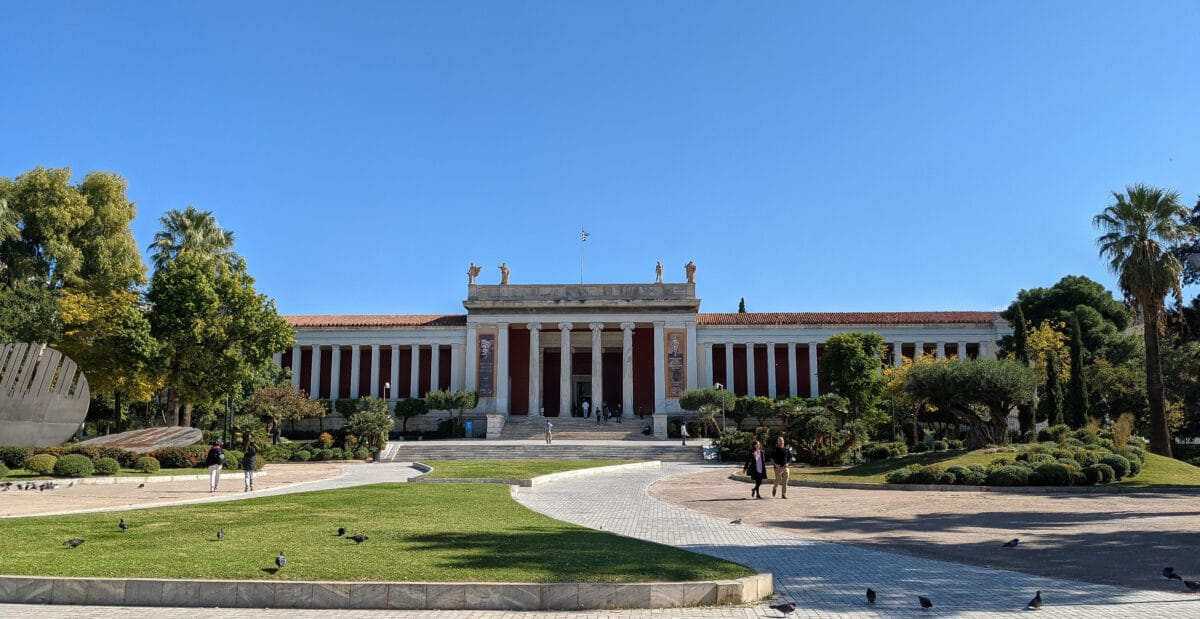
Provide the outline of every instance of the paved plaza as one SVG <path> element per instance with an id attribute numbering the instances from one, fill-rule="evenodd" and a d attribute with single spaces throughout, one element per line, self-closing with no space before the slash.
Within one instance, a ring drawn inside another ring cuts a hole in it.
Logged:
<path id="1" fill-rule="evenodd" d="M 1039 617 L 1200 617 L 1200 597 L 1176 592 L 1138 590 L 961 564 L 817 540 L 772 528 L 731 524 L 725 519 L 674 506 L 651 496 L 650 487 L 659 480 L 720 469 L 687 464 L 664 464 L 661 469 L 630 470 L 518 489 L 514 497 L 528 507 L 564 521 L 720 557 L 774 573 L 778 598 L 798 604 L 793 617 L 924 617 L 915 600 L 918 594 L 932 598 L 935 606 L 928 616 L 989 617 L 1028 612 L 1022 607 L 1040 589 L 1047 603 Z M 448 611 L 316 611 L 257 609 L 221 609 L 220 617 L 261 619 L 351 617 L 376 619 L 401 617 L 500 618 L 506 617 L 623 618 L 658 617 L 708 618 L 782 617 L 765 603 L 749 606 L 691 609 L 562 612 Z M 190 616 L 197 609 L 0 605 L 0 616 L 18 618 L 61 618 Z M 342 475 L 271 489 L 271 493 L 311 490 L 406 479 L 413 474 L 406 466 L 384 465 L 346 465 Z M 863 595 L 868 585 L 880 593 L 876 607 L 867 606 Z"/>

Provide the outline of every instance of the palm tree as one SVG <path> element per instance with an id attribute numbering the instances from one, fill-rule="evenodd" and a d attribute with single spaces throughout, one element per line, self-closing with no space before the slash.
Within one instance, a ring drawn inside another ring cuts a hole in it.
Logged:
<path id="1" fill-rule="evenodd" d="M 1173 292 L 1178 303 L 1182 304 L 1181 276 L 1183 269 L 1181 262 L 1171 251 L 1172 247 L 1187 241 L 1198 233 L 1197 229 L 1186 224 L 1191 210 L 1181 205 L 1179 193 L 1139 184 L 1126 187 L 1124 194 L 1112 192 L 1116 201 L 1093 219 L 1093 225 L 1105 232 L 1097 241 L 1100 247 L 1100 256 L 1108 260 L 1111 272 L 1118 276 L 1119 286 L 1143 318 L 1146 359 L 1146 381 L 1150 418 L 1150 448 L 1156 454 L 1171 457 L 1171 439 L 1166 418 L 1162 371 L 1159 352 L 1165 296 Z"/>
<path id="2" fill-rule="evenodd" d="M 163 229 L 155 234 L 154 241 L 147 249 L 153 252 L 151 258 L 156 269 L 161 268 L 181 253 L 192 252 L 207 254 L 219 260 L 228 262 L 236 259 L 236 255 L 232 250 L 234 236 L 232 232 L 220 228 L 211 211 L 199 211 L 193 206 L 188 206 L 184 211 L 174 210 L 169 211 L 160 219 Z"/>

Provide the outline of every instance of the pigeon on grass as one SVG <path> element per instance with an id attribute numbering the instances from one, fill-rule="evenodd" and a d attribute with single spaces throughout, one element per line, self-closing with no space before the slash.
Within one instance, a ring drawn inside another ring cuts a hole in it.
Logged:
<path id="1" fill-rule="evenodd" d="M 368 540 L 369 537 L 361 534 L 357 534 L 346 538 L 352 540 L 357 544 L 355 545 L 360 544 Z"/>
<path id="2" fill-rule="evenodd" d="M 85 543 L 85 540 L 78 538 L 73 538 L 64 542 L 64 545 L 71 548 L 75 548 Z"/>
<path id="3" fill-rule="evenodd" d="M 121 532 L 124 532 L 129 528 L 127 523 L 122 518 L 119 522 L 118 526 Z"/>
<path id="4" fill-rule="evenodd" d="M 343 527 L 339 527 L 337 530 L 337 536 L 344 536 L 347 530 Z"/>
<path id="5" fill-rule="evenodd" d="M 222 541 L 225 537 L 225 533 L 223 528 L 217 532 L 216 537 L 218 541 Z"/>
<path id="6" fill-rule="evenodd" d="M 282 549 L 279 555 L 275 559 L 275 563 L 278 569 L 282 569 L 287 564 L 287 559 Z"/>

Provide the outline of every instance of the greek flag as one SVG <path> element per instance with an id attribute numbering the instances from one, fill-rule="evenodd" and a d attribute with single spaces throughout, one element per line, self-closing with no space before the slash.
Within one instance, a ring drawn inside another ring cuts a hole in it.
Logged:
<path id="1" fill-rule="evenodd" d="M 586 230 L 581 228 L 581 242 L 586 242 L 588 239 L 590 235 L 586 231 Z"/>

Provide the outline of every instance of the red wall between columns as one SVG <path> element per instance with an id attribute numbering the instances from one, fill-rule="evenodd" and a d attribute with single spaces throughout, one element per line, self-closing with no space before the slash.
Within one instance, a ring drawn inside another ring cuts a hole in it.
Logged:
<path id="1" fill-rule="evenodd" d="M 439 385 L 436 386 L 436 390 L 449 390 L 450 388 L 453 368 L 452 367 L 450 351 L 450 347 L 439 346 Z"/>
<path id="2" fill-rule="evenodd" d="M 362 346 L 359 350 L 359 378 L 358 382 L 359 388 L 359 397 L 365 397 L 370 395 L 371 350 L 369 346 Z"/>
<path id="3" fill-rule="evenodd" d="M 542 404 L 546 416 L 560 416 L 559 404 L 560 396 L 560 370 L 561 356 L 559 351 L 547 349 L 543 357 L 543 377 Z"/>
<path id="4" fill-rule="evenodd" d="M 622 404 L 623 397 L 622 388 L 622 352 L 604 352 L 602 356 L 602 405 L 606 402 L 610 410 L 616 411 L 618 406 Z"/>
<path id="5" fill-rule="evenodd" d="M 338 377 L 339 385 L 339 398 L 350 398 L 351 368 L 352 351 L 348 347 L 344 347 L 339 350 L 340 359 L 340 376 Z"/>
<path id="6" fill-rule="evenodd" d="M 776 366 L 775 367 L 777 397 L 782 398 L 790 397 L 790 386 L 791 382 L 790 371 L 791 369 L 788 364 L 787 345 L 782 346 L 776 346 L 775 355 Z"/>
<path id="7" fill-rule="evenodd" d="M 328 350 L 321 350 L 320 364 L 321 370 L 318 398 L 329 398 L 332 375 L 332 349 Z"/>
<path id="8" fill-rule="evenodd" d="M 728 389 L 732 389 L 733 386 L 725 385 L 726 381 L 725 345 L 713 345 L 713 361 L 712 374 L 714 383 L 720 383 Z"/>
<path id="9" fill-rule="evenodd" d="M 770 377 L 768 373 L 769 369 L 767 362 L 767 351 L 765 346 L 756 346 L 754 350 L 755 374 L 755 392 L 756 396 L 769 396 L 769 381 Z"/>
<path id="10" fill-rule="evenodd" d="M 311 391 L 312 348 L 301 349 L 301 358 L 299 390 L 307 394 Z"/>
<path id="11" fill-rule="evenodd" d="M 509 410 L 511 414 L 524 415 L 529 414 L 529 379 L 530 331 L 526 329 L 518 329 L 510 328 L 508 336 L 508 371 L 511 378 L 509 394 L 510 402 Z M 498 377 L 498 380 L 505 380 L 505 377 Z"/>
<path id="12" fill-rule="evenodd" d="M 432 350 L 428 347 L 421 347 L 419 350 L 419 360 L 418 393 L 419 397 L 425 397 L 430 390 L 432 371 Z"/>
<path id="13" fill-rule="evenodd" d="M 797 346 L 797 396 L 807 398 L 812 397 L 809 378 L 810 367 L 809 363 L 808 348 L 811 344 L 803 346 Z"/>
<path id="14" fill-rule="evenodd" d="M 654 411 L 654 350 L 654 331 L 652 326 L 643 328 L 635 328 L 633 334 L 634 414 L 639 410 L 651 415 Z"/>
<path id="15" fill-rule="evenodd" d="M 391 345 L 384 345 L 380 347 L 380 365 L 378 391 L 381 397 L 387 397 L 396 395 L 395 385 L 392 385 L 392 389 L 386 390 L 384 385 L 391 381 L 390 375 L 391 369 Z"/>
<path id="16" fill-rule="evenodd" d="M 748 394 L 748 378 L 744 347 L 734 346 L 733 364 L 734 368 L 734 382 L 733 389 L 736 396 L 744 396 Z"/>

